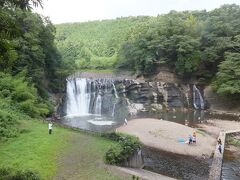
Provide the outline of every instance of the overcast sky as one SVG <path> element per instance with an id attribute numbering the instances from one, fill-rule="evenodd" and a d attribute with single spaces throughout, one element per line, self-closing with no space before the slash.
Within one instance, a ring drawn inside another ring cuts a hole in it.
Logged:
<path id="1" fill-rule="evenodd" d="M 171 10 L 183 11 L 184 10 L 204 10 L 202 9 L 211 10 L 217 8 L 224 4 L 232 4 L 234 3 L 240 5 L 240 0 L 43 0 L 44 4 L 44 9 L 42 10 L 38 9 L 37 12 L 45 16 L 49 16 L 51 20 L 54 24 L 69 22 L 81 22 L 93 20 L 109 19 L 113 19 L 117 17 L 121 17 L 143 15 L 148 15 L 155 16 L 159 14 L 167 13 Z"/>

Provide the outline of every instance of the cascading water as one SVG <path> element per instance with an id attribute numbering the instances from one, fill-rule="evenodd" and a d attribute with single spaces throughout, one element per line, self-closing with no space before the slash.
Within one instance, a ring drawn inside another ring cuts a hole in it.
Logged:
<path id="1" fill-rule="evenodd" d="M 113 82 L 112 84 L 113 88 L 115 97 L 118 98 L 119 98 L 118 94 L 117 93 L 116 88 Z"/>
<path id="2" fill-rule="evenodd" d="M 100 94 L 98 94 L 96 101 L 94 112 L 94 114 L 102 116 L 101 115 L 101 111 L 102 107 L 101 109 L 102 105 L 102 98 Z"/>
<path id="3" fill-rule="evenodd" d="M 71 79 L 67 80 L 67 99 L 68 97 L 67 106 L 67 115 L 72 116 L 83 116 L 89 114 L 90 92 L 89 94 L 87 91 L 87 80 L 83 78 L 84 79 L 75 78 L 77 79 Z"/>
<path id="4" fill-rule="evenodd" d="M 204 109 L 204 101 L 202 96 L 199 90 L 196 86 L 197 85 L 193 85 L 193 104 L 195 109 Z"/>
<path id="5" fill-rule="evenodd" d="M 115 124 L 115 108 L 118 102 L 119 97 L 114 83 L 118 81 L 106 78 L 101 79 L 93 78 L 87 78 L 69 77 L 67 80 L 67 87 L 66 116 L 62 121 L 65 124 L 75 127 L 97 131 L 102 131 Z"/>
<path id="6" fill-rule="evenodd" d="M 102 113 L 102 103 L 104 94 L 108 94 L 116 96 L 114 97 L 119 99 L 116 88 L 112 79 L 96 79 L 76 78 L 72 78 L 67 80 L 67 116 L 85 116 L 91 114 L 101 115 Z M 113 104 L 108 106 L 114 109 L 114 107 L 116 103 L 116 101 L 113 102 L 109 102 Z"/>

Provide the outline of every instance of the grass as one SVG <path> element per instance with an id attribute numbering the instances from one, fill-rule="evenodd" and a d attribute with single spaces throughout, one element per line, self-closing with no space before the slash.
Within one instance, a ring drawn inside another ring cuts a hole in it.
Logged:
<path id="1" fill-rule="evenodd" d="M 27 169 L 39 172 L 42 179 L 53 179 L 54 176 L 59 177 L 64 176 L 65 179 L 83 179 L 122 179 L 110 171 L 103 162 L 104 154 L 109 147 L 115 143 L 106 139 L 60 127 L 54 126 L 53 132 L 52 136 L 48 134 L 47 124 L 36 120 L 26 120 L 21 122 L 21 129 L 24 129 L 19 137 L 8 140 L 10 141 L 0 143 L 0 166 L 9 167 L 16 169 Z"/>

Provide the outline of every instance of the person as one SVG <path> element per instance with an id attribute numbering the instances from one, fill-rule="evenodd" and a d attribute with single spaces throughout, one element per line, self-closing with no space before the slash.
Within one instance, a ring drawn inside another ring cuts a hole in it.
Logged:
<path id="1" fill-rule="evenodd" d="M 218 141 L 218 145 L 222 145 L 221 139 L 219 137 Z"/>
<path id="2" fill-rule="evenodd" d="M 128 122 L 126 118 L 125 118 L 124 123 L 126 126 Z"/>
<path id="3" fill-rule="evenodd" d="M 222 149 L 221 144 L 218 144 L 218 149 L 220 153 L 222 153 Z"/>
<path id="4" fill-rule="evenodd" d="M 51 121 L 50 121 L 48 125 L 49 134 L 52 134 L 52 127 L 53 125 Z"/>
<path id="5" fill-rule="evenodd" d="M 196 143 L 196 132 L 194 130 L 193 135 L 193 143 Z"/>
<path id="6" fill-rule="evenodd" d="M 193 143 L 192 142 L 192 137 L 193 136 L 189 135 L 189 144 Z"/>

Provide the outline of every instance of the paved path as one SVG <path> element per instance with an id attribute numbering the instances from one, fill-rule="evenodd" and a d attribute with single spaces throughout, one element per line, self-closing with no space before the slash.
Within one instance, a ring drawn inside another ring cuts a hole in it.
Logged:
<path id="1" fill-rule="evenodd" d="M 222 143 L 222 153 L 219 152 L 217 145 L 216 144 L 216 148 L 214 154 L 213 160 L 210 171 L 209 176 L 209 180 L 220 180 L 221 178 L 222 165 L 223 161 L 224 148 L 226 136 L 228 134 L 240 132 L 240 130 L 228 130 L 230 131 L 220 132 L 218 139 L 221 139 Z"/>

